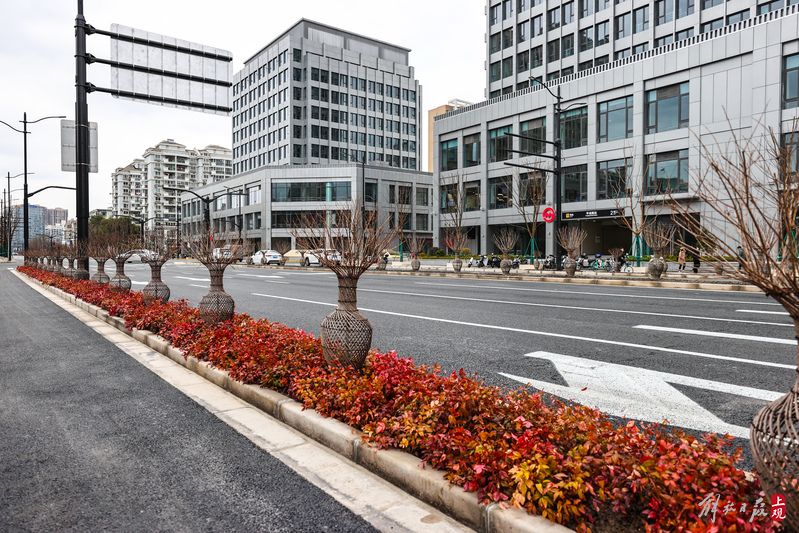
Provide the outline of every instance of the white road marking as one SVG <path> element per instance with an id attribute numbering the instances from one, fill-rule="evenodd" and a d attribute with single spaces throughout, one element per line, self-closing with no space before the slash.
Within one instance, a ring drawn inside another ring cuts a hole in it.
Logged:
<path id="1" fill-rule="evenodd" d="M 131 281 L 132 284 L 137 285 L 147 285 L 148 282 L 135 281 Z"/>
<path id="2" fill-rule="evenodd" d="M 190 286 L 202 288 L 209 288 L 209 286 L 208 285 L 204 285 L 190 284 Z"/>
<path id="3" fill-rule="evenodd" d="M 264 275 L 250 274 L 239 273 L 235 274 L 238 276 L 251 277 L 264 278 L 268 278 L 283 279 L 283 276 L 275 275 Z"/>
<path id="4" fill-rule="evenodd" d="M 795 370 L 796 364 L 786 364 L 757 360 L 732 357 L 684 350 L 670 349 L 657 346 L 651 346 L 632 343 L 548 332 L 522 329 L 452 320 L 427 316 L 414 315 L 364 308 L 358 310 L 422 320 L 481 328 L 515 332 L 541 336 L 568 339 L 588 342 L 594 344 L 598 343 L 635 348 L 640 350 L 666 352 L 673 354 L 687 355 L 706 358 L 778 368 Z M 334 307 L 338 304 L 333 303 L 321 302 L 280 296 L 255 293 L 251 295 Z"/>
<path id="5" fill-rule="evenodd" d="M 453 288 L 476 288 L 498 290 L 504 290 L 518 292 L 538 292 L 545 293 L 586 295 L 651 300 L 655 301 L 664 300 L 715 302 L 716 303 L 775 306 L 780 306 L 780 304 L 769 300 L 757 301 L 716 300 L 696 297 L 683 297 L 661 296 L 608 293 L 582 291 L 546 289 L 536 289 L 520 287 L 517 283 L 510 286 L 498 286 L 476 285 L 445 283 L 423 282 L 415 282 L 416 284 L 423 285 L 443 286 Z M 699 291 L 698 289 L 677 289 L 669 288 L 664 290 L 694 290 Z M 663 289 L 658 287 L 646 287 L 650 289 Z M 700 292 L 704 293 L 709 291 L 702 291 Z"/>
<path id="6" fill-rule="evenodd" d="M 567 387 L 509 374 L 501 373 L 505 377 L 530 385 L 546 392 L 598 409 L 611 415 L 654 423 L 660 423 L 667 419 L 669 424 L 680 427 L 731 435 L 742 438 L 749 438 L 749 428 L 734 425 L 724 422 L 669 384 L 678 384 L 747 397 L 769 402 L 781 397 L 782 393 L 732 385 L 725 383 L 666 373 L 546 352 L 533 352 L 525 356 L 551 361 L 568 384 Z"/>
<path id="7" fill-rule="evenodd" d="M 702 320 L 726 322 L 736 322 L 748 324 L 764 325 L 788 327 L 793 327 L 793 324 L 754 321 L 748 320 L 686 315 L 680 314 L 670 314 L 659 312 L 633 311 L 634 310 L 600 308 L 569 306 L 528 302 L 517 302 L 505 300 L 486 299 L 482 299 L 471 297 L 447 296 L 435 294 L 428 294 L 381 290 L 360 288 L 359 291 L 426 297 L 438 299 L 443 299 L 464 300 L 472 302 L 498 303 L 502 304 L 538 307 L 588 311 L 602 313 L 606 312 L 611 313 L 633 314 L 663 317 L 682 318 L 694 320 Z"/>
<path id="8" fill-rule="evenodd" d="M 208 278 L 198 278 L 179 276 L 174 276 L 174 279 L 182 279 L 192 281 L 202 281 L 210 283 L 210 279 Z"/>
<path id="9" fill-rule="evenodd" d="M 676 328 L 663 327 L 647 325 L 637 325 L 632 328 L 675 333 L 725 338 L 729 339 L 746 340 L 779 344 L 796 345 L 796 339 L 787 339 L 767 337 L 755 336 L 738 334 L 696 330 Z"/>
<path id="10" fill-rule="evenodd" d="M 785 311 L 772 311 L 752 310 L 740 309 L 735 311 L 745 313 L 768 314 L 779 315 L 785 316 L 789 316 L 789 314 Z"/>

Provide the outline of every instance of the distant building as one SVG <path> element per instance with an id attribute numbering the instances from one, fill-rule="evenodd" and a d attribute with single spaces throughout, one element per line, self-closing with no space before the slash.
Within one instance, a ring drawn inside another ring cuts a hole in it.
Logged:
<path id="1" fill-rule="evenodd" d="M 127 166 L 118 168 L 112 175 L 112 210 L 114 216 L 127 216 L 146 223 L 147 228 L 166 227 L 176 229 L 179 222 L 179 191 L 190 190 L 206 184 L 224 180 L 232 176 L 231 150 L 215 145 L 209 145 L 202 149 L 188 149 L 170 138 L 146 150 L 141 159 L 136 159 Z"/>
<path id="2" fill-rule="evenodd" d="M 409 49 L 308 20 L 302 19 L 246 61 L 243 69 L 233 77 L 233 170 L 236 175 L 268 166 L 298 164 L 327 164 L 366 160 L 368 164 L 383 163 L 394 168 L 421 170 L 421 97 L 421 86 L 414 76 L 414 69 L 409 64 Z"/>
<path id="3" fill-rule="evenodd" d="M 39 205 L 28 204 L 28 211 L 29 241 L 38 235 L 44 234 L 45 230 L 44 217 L 46 208 Z M 12 239 L 12 250 L 22 250 L 24 246 L 24 208 L 23 204 L 12 206 L 15 211 L 15 215 L 20 221 Z"/>
<path id="4" fill-rule="evenodd" d="M 53 225 L 63 223 L 69 219 L 68 214 L 68 210 L 63 208 L 45 208 L 44 217 L 44 225 Z"/>
<path id="5" fill-rule="evenodd" d="M 433 129 L 435 117 L 456 109 L 471 105 L 472 103 L 457 99 L 449 101 L 447 104 L 434 108 L 428 111 L 428 144 L 427 148 L 428 164 L 428 172 L 434 172 L 434 129 Z"/>
<path id="6" fill-rule="evenodd" d="M 103 216 L 105 218 L 111 218 L 113 215 L 113 210 L 112 208 L 109 208 L 105 209 L 98 209 L 92 210 L 88 213 L 90 218 L 94 216 L 99 215 Z"/>

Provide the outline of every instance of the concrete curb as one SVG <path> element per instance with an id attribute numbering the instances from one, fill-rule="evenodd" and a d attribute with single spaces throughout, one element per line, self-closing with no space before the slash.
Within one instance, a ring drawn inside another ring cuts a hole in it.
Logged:
<path id="1" fill-rule="evenodd" d="M 572 530 L 536 515 L 530 515 L 520 509 L 503 509 L 499 504 L 481 505 L 475 494 L 466 492 L 460 487 L 449 483 L 442 472 L 423 465 L 419 457 L 394 449 L 378 449 L 361 441 L 361 432 L 337 420 L 323 417 L 313 410 L 304 410 L 301 404 L 290 398 L 272 390 L 232 380 L 227 373 L 193 357 L 187 357 L 161 337 L 146 330 L 128 330 L 121 318 L 109 316 L 108 312 L 61 290 L 27 277 L 14 270 L 14 274 L 24 281 L 38 286 L 53 293 L 181 365 L 341 455 L 477 531 L 488 533 L 566 533 Z"/>

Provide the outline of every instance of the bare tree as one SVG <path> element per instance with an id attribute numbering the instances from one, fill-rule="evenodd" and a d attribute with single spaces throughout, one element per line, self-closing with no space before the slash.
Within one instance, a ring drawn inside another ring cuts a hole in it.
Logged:
<path id="1" fill-rule="evenodd" d="M 412 257 L 411 266 L 414 271 L 419 271 L 421 263 L 418 257 L 419 253 L 429 245 L 430 239 L 426 237 L 422 237 L 413 232 L 407 240 L 409 251 Z"/>
<path id="2" fill-rule="evenodd" d="M 771 130 L 765 135 L 759 134 L 760 126 L 749 137 L 741 138 L 731 126 L 727 147 L 714 138 L 712 144 L 699 141 L 702 171 L 694 176 L 690 190 L 706 210 L 700 222 L 692 205 L 672 198 L 672 209 L 683 216 L 674 219 L 681 227 L 694 235 L 713 235 L 714 246 L 704 249 L 705 255 L 715 264 L 724 266 L 728 276 L 757 286 L 783 306 L 794 322 L 795 334 L 799 337 L 799 238 L 796 232 L 796 221 L 799 214 L 799 177 L 796 163 L 799 134 L 791 132 L 782 138 Z M 754 418 L 750 439 L 755 465 L 764 489 L 768 495 L 785 494 L 786 509 L 799 509 L 799 405 L 799 373 L 790 393 L 764 407 Z M 799 513 L 789 513 L 784 523 L 786 530 L 799 530 Z M 799 123 L 795 122 L 789 131 L 799 132 Z M 796 363 L 799 368 L 799 345 Z M 742 254 L 738 254 L 738 245 L 742 246 Z"/>
<path id="3" fill-rule="evenodd" d="M 614 272 L 620 272 L 621 266 L 621 260 L 624 254 L 624 249 L 620 247 L 611 247 L 608 251 L 614 259 Z"/>
<path id="4" fill-rule="evenodd" d="M 510 271 L 511 265 L 509 258 L 509 251 L 514 248 L 519 238 L 519 233 L 517 230 L 507 227 L 503 227 L 500 231 L 495 233 L 492 237 L 492 240 L 496 246 L 500 249 L 503 255 L 503 259 L 500 265 L 502 272 L 507 275 Z"/>
<path id="5" fill-rule="evenodd" d="M 653 279 L 658 279 L 667 269 L 667 265 L 663 257 L 665 251 L 668 246 L 674 242 L 674 238 L 676 226 L 659 222 L 655 222 L 646 225 L 643 231 L 645 240 L 653 251 L 653 255 L 647 267 L 647 273 Z"/>
<path id="6" fill-rule="evenodd" d="M 110 246 L 108 234 L 99 234 L 95 233 L 90 235 L 88 247 L 88 256 L 96 261 L 97 265 L 97 271 L 91 276 L 91 281 L 101 284 L 106 284 L 110 282 L 110 278 L 104 269 L 106 262 L 110 259 L 114 257 L 114 253 Z"/>
<path id="7" fill-rule="evenodd" d="M 648 158 L 639 173 L 632 154 L 625 154 L 623 171 L 614 171 L 608 170 L 604 177 L 607 194 L 612 198 L 619 213 L 617 221 L 632 233 L 633 239 L 630 253 L 637 257 L 637 262 L 640 267 L 640 258 L 643 254 L 642 237 L 647 225 L 645 197 L 647 192 L 645 182 L 649 167 Z"/>
<path id="8" fill-rule="evenodd" d="M 291 242 L 286 240 L 280 239 L 274 246 L 276 251 L 281 254 L 281 258 L 280 263 L 281 266 L 285 265 L 286 261 L 285 255 L 291 250 Z"/>
<path id="9" fill-rule="evenodd" d="M 530 246 L 535 248 L 530 252 L 536 259 L 542 254 L 536 245 L 537 241 L 538 220 L 542 206 L 546 200 L 546 192 L 550 174 L 539 171 L 534 171 L 523 173 L 519 171 L 517 166 L 509 176 L 504 184 L 509 191 L 519 191 L 515 198 L 509 198 L 522 220 L 526 231 L 530 239 Z M 536 161 L 532 165 L 541 167 L 540 163 Z"/>
<path id="10" fill-rule="evenodd" d="M 456 258 L 452 261 L 453 269 L 457 272 L 461 271 L 462 263 L 460 255 L 468 237 L 464 231 L 463 220 L 465 209 L 465 195 L 464 178 L 459 172 L 451 178 L 443 179 L 445 196 L 443 204 L 441 219 L 445 237 L 443 242 L 445 246 L 451 250 Z"/>
<path id="11" fill-rule="evenodd" d="M 184 234 L 183 241 L 193 256 L 208 269 L 210 278 L 210 288 L 200 301 L 199 307 L 201 318 L 210 323 L 216 323 L 228 320 L 233 317 L 235 304 L 233 298 L 224 291 L 223 279 L 226 268 L 230 265 L 238 261 L 242 253 L 242 245 L 238 243 L 238 236 L 234 233 L 225 234 L 209 228 L 205 233 L 195 234 Z"/>
<path id="12" fill-rule="evenodd" d="M 0 247 L 5 248 L 9 250 L 8 255 L 10 258 L 10 249 L 13 236 L 20 226 L 22 219 L 17 213 L 16 209 L 6 208 L 0 215 Z"/>
<path id="13" fill-rule="evenodd" d="M 161 270 L 164 264 L 180 249 L 179 245 L 164 228 L 148 232 L 146 240 L 146 249 L 141 250 L 141 256 L 143 261 L 150 267 L 151 273 L 151 278 L 147 285 L 141 290 L 146 300 L 159 300 L 166 303 L 170 298 L 171 292 L 169 288 L 161 279 Z"/>
<path id="14" fill-rule="evenodd" d="M 564 269 L 569 277 L 574 276 L 576 269 L 576 252 L 580 247 L 587 236 L 587 231 L 581 228 L 572 226 L 568 226 L 559 229 L 556 237 L 559 245 L 567 251 L 568 259 L 564 264 Z"/>
<path id="15" fill-rule="evenodd" d="M 305 213 L 301 222 L 292 232 L 300 247 L 312 250 L 316 249 L 320 263 L 334 272 L 338 280 L 338 308 L 324 319 L 321 328 L 321 339 L 324 355 L 328 363 L 338 362 L 360 368 L 365 362 L 371 345 L 372 325 L 357 309 L 357 286 L 360 276 L 377 262 L 379 255 L 396 239 L 400 230 L 398 225 L 391 226 L 388 216 L 383 216 L 376 210 L 364 210 L 360 199 L 341 206 L 338 210 L 324 213 Z M 334 248 L 338 253 L 326 252 Z"/>

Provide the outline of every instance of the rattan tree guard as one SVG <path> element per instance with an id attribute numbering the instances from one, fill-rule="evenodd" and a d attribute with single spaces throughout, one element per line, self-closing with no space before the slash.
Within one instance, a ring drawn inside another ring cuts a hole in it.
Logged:
<path id="1" fill-rule="evenodd" d="M 567 258 L 563 264 L 564 271 L 569 278 L 575 275 L 577 265 L 575 259 L 577 250 L 578 250 L 587 236 L 587 230 L 573 226 L 568 226 L 559 229 L 556 237 L 560 246 L 564 248 L 567 252 Z"/>
<path id="2" fill-rule="evenodd" d="M 500 264 L 500 267 L 503 274 L 508 275 L 511 270 L 511 263 L 509 259 L 509 251 L 514 248 L 515 245 L 519 238 L 519 231 L 509 227 L 504 227 L 497 232 L 492 236 L 492 240 L 497 247 L 502 251 L 503 258 Z"/>
<path id="3" fill-rule="evenodd" d="M 65 254 L 67 262 L 67 265 L 63 272 L 64 277 L 72 278 L 75 271 L 74 266 L 74 262 L 76 259 L 77 252 L 75 244 L 65 245 Z"/>
<path id="4" fill-rule="evenodd" d="M 429 244 L 430 238 L 422 237 L 414 233 L 407 238 L 407 245 L 412 257 L 411 264 L 412 271 L 419 271 L 421 264 L 419 258 L 419 253 Z"/>
<path id="5" fill-rule="evenodd" d="M 715 140 L 709 145 L 699 142 L 705 172 L 692 180 L 691 193 L 704 201 L 709 213 L 702 213 L 701 222 L 689 211 L 687 202 L 671 198 L 670 205 L 674 212 L 673 218 L 679 227 L 696 236 L 700 246 L 712 240 L 713 246 L 704 250 L 705 258 L 715 265 L 721 265 L 727 276 L 757 286 L 783 306 L 794 322 L 795 336 L 799 342 L 799 238 L 795 226 L 799 210 L 799 177 L 792 163 L 799 135 L 783 143 L 780 134 L 770 131 L 763 142 L 753 132 L 750 137 L 740 138 L 736 130 L 730 128 L 728 146 L 721 150 Z M 787 518 L 782 523 L 786 531 L 799 532 L 799 404 L 799 345 L 797 345 L 795 382 L 789 393 L 767 405 L 754 417 L 750 434 L 750 445 L 760 482 L 769 498 L 776 494 L 784 495 Z M 740 243 L 746 256 L 739 271 L 737 247 Z M 798 121 L 784 131 L 799 131 Z M 690 243 L 679 238 L 678 244 L 693 249 Z"/>
<path id="6" fill-rule="evenodd" d="M 358 200 L 341 206 L 335 212 L 335 228 L 332 222 L 333 217 L 307 215 L 302 218 L 300 226 L 292 231 L 301 249 L 335 249 L 339 255 L 323 253 L 319 255 L 320 263 L 334 272 L 338 280 L 338 306 L 321 324 L 321 340 L 324 356 L 328 364 L 338 363 L 362 369 L 371 347 L 372 325 L 357 309 L 357 286 L 360 276 L 376 262 L 383 251 L 389 248 L 399 234 L 398 226 L 391 227 L 387 213 L 383 215 L 375 210 L 365 210 L 362 202 Z"/>
<path id="7" fill-rule="evenodd" d="M 224 291 L 223 281 L 225 269 L 236 260 L 243 252 L 243 248 L 232 234 L 226 235 L 214 230 L 208 230 L 203 233 L 194 235 L 184 234 L 183 240 L 191 255 L 207 268 L 210 276 L 210 290 L 202 298 L 199 304 L 199 308 L 202 319 L 210 323 L 218 323 L 233 318 L 235 306 L 234 298 Z"/>
<path id="8" fill-rule="evenodd" d="M 148 233 L 148 237 L 145 241 L 149 248 L 140 251 L 143 260 L 150 268 L 151 274 L 151 278 L 148 283 L 142 290 L 145 300 L 159 300 L 165 303 L 170 299 L 171 292 L 168 286 L 162 281 L 161 274 L 161 270 L 164 264 L 168 261 L 172 254 L 178 251 L 179 245 L 167 236 L 163 230 L 156 230 Z"/>

